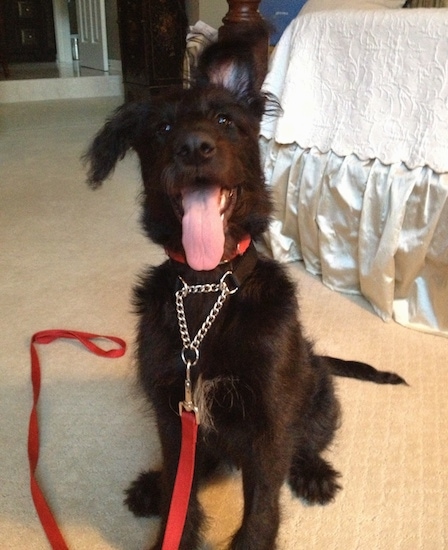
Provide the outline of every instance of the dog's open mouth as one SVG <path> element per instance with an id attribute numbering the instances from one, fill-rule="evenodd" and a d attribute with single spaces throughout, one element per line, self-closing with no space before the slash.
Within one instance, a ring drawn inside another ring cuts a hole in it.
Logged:
<path id="1" fill-rule="evenodd" d="M 220 262 L 224 254 L 225 234 L 228 220 L 233 210 L 236 200 L 236 190 L 225 189 L 217 186 L 208 187 L 193 187 L 184 189 L 181 196 L 182 212 L 182 240 L 187 262 L 196 271 L 206 271 L 214 269 Z"/>

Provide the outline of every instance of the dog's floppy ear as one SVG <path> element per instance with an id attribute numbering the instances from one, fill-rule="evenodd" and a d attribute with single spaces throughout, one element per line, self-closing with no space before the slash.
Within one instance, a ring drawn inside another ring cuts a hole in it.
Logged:
<path id="1" fill-rule="evenodd" d="M 234 42 L 226 41 L 214 43 L 203 52 L 198 62 L 196 83 L 199 86 L 211 83 L 226 88 L 236 95 L 239 100 L 245 102 L 254 112 L 258 116 L 262 116 L 264 108 L 264 98 L 257 86 L 257 74 L 255 58 L 250 44 L 242 39 Z"/>
<path id="2" fill-rule="evenodd" d="M 97 134 L 82 158 L 84 162 L 88 165 L 88 174 L 87 183 L 93 188 L 99 187 L 102 183 L 113 171 L 116 164 L 119 160 L 123 159 L 129 149 L 133 147 L 136 138 L 139 134 L 142 122 L 146 117 L 146 110 L 143 104 L 133 103 L 120 106 L 107 121 L 103 127 Z"/>

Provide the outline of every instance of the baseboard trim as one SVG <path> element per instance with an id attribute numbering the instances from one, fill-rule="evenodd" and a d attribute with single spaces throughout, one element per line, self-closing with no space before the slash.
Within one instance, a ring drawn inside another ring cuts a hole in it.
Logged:
<path id="1" fill-rule="evenodd" d="M 124 97 L 124 93 L 122 79 L 122 75 L 107 75 L 103 76 L 79 77 L 64 78 L 6 81 L 0 81 L 0 103 L 13 103 L 29 101 L 35 101 L 59 99 L 73 99 L 95 97 L 108 97 L 117 96 Z"/>

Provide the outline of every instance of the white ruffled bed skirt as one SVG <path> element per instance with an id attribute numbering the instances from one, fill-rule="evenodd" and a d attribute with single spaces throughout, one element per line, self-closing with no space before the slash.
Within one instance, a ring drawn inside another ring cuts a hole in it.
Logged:
<path id="1" fill-rule="evenodd" d="M 332 152 L 322 153 L 315 148 L 303 149 L 296 144 L 281 145 L 272 140 L 261 139 L 267 183 L 271 186 L 276 209 L 275 218 L 265 237 L 275 259 L 284 262 L 303 260 L 308 271 L 321 275 L 324 283 L 332 289 L 348 293 L 362 294 L 371 304 L 379 316 L 386 321 L 393 319 L 406 326 L 448 337 L 448 173 L 438 174 L 426 167 L 409 170 L 402 162 L 386 166 L 376 159 L 363 161 L 354 155 L 341 157 Z"/>

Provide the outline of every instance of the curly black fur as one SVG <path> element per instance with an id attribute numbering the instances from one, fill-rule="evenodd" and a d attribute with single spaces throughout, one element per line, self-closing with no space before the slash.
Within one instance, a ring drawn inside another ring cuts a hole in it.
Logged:
<path id="1" fill-rule="evenodd" d="M 274 550 L 280 517 L 279 490 L 286 479 L 294 493 L 312 503 L 324 504 L 332 500 L 339 489 L 339 474 L 320 456 L 332 440 L 339 422 L 339 406 L 333 386 L 331 373 L 370 379 L 377 382 L 403 382 L 402 378 L 387 377 L 370 367 L 317 356 L 303 334 L 299 321 L 295 289 L 284 268 L 270 259 L 259 257 L 255 266 L 236 293 L 228 298 L 201 346 L 199 362 L 192 370 L 193 385 L 200 381 L 208 390 L 207 400 L 211 423 L 200 424 L 193 487 L 180 550 L 199 548 L 204 515 L 197 497 L 198 484 L 223 462 L 242 468 L 244 499 L 243 522 L 229 544 L 233 550 Z M 174 92 L 147 103 L 125 105 L 116 111 L 96 137 L 85 156 L 90 166 L 89 183 L 97 188 L 131 147 L 139 156 L 143 182 L 143 225 L 150 239 L 175 253 L 183 254 L 180 197 L 184 187 L 217 185 L 235 194 L 233 209 L 227 222 L 224 257 L 228 257 L 246 233 L 256 240 L 267 227 L 272 206 L 261 168 L 258 144 L 259 125 L 266 99 L 255 86 L 252 60 L 244 49 L 218 44 L 206 53 L 200 63 L 198 81 L 191 89 Z M 159 536 L 152 550 L 161 548 L 180 450 L 181 430 L 177 409 L 184 396 L 185 367 L 181 359 L 182 340 L 179 333 L 174 296 L 180 276 L 189 284 L 216 283 L 233 264 L 218 265 L 213 271 L 195 271 L 186 264 L 169 260 L 158 267 L 147 269 L 134 293 L 139 319 L 137 351 L 139 381 L 156 414 L 163 455 L 163 470 L 144 473 L 128 488 L 126 502 L 132 512 L 140 516 L 159 514 L 162 519 Z M 190 334 L 195 335 L 217 297 L 213 294 L 199 294 L 186 297 L 185 308 Z"/>

